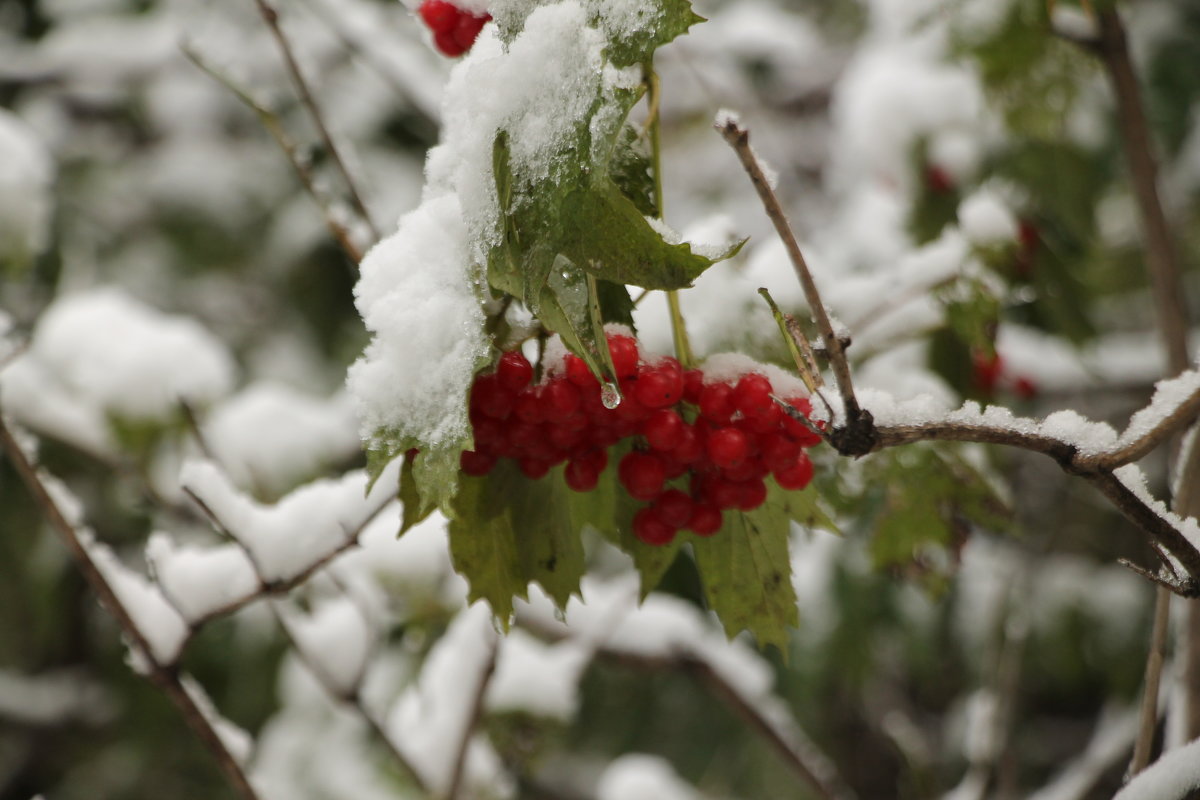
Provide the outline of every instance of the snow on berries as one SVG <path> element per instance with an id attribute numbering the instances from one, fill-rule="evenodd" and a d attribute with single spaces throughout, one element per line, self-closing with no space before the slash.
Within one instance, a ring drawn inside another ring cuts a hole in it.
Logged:
<path id="1" fill-rule="evenodd" d="M 458 57 L 470 50 L 484 24 L 491 19 L 491 14 L 476 15 L 445 0 L 424 0 L 419 7 L 418 14 L 433 34 L 434 43 L 439 52 L 449 57 Z"/>
<path id="2" fill-rule="evenodd" d="M 804 450 L 822 441 L 812 428 L 782 410 L 772 397 L 779 396 L 806 418 L 812 413 L 809 400 L 776 369 L 740 358 L 711 360 L 709 371 L 685 370 L 674 357 L 644 358 L 632 336 L 610 332 L 607 342 L 624 399 L 612 409 L 601 401 L 601 384 L 578 356 L 553 349 L 544 356 L 542 381 L 534 383 L 534 367 L 519 350 L 502 354 L 494 371 L 476 377 L 469 409 L 476 449 L 462 453 L 461 468 L 466 475 L 485 476 L 504 458 L 512 459 L 526 477 L 537 480 L 561 463 L 566 486 L 579 493 L 593 490 L 609 463 L 609 448 L 630 438 L 634 447 L 615 464 L 618 482 L 632 498 L 648 504 L 635 513 L 631 527 L 636 538 L 650 545 L 668 545 L 681 529 L 709 537 L 721 529 L 725 510 L 751 511 L 766 502 L 768 477 L 787 490 L 804 489 L 813 479 L 813 464 Z"/>

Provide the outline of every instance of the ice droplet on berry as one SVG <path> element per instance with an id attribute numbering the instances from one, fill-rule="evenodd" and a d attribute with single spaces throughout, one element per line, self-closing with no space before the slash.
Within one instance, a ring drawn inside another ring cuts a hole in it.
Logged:
<path id="1" fill-rule="evenodd" d="M 605 408 L 612 410 L 618 407 L 622 401 L 622 397 L 618 387 L 614 382 L 605 382 L 601 389 L 601 402 Z"/>

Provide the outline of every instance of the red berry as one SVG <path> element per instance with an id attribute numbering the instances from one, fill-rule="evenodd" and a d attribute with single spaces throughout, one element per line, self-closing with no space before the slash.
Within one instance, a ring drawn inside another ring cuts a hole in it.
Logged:
<path id="1" fill-rule="evenodd" d="M 676 528 L 681 528 L 687 525 L 693 514 L 694 502 L 691 497 L 678 489 L 671 489 L 662 493 L 655 501 L 653 506 L 661 520 Z"/>
<path id="2" fill-rule="evenodd" d="M 671 455 L 674 459 L 683 464 L 689 465 L 701 459 L 704 454 L 704 448 L 696 428 L 685 423 L 681 429 L 679 440 L 672 450 Z"/>
<path id="3" fill-rule="evenodd" d="M 501 420 L 507 419 L 511 414 L 516 400 L 516 394 L 502 385 L 497 375 L 482 375 L 476 379 L 471 396 L 471 406 L 483 415 L 494 419 Z"/>
<path id="4" fill-rule="evenodd" d="M 533 374 L 533 367 L 523 354 L 519 351 L 511 351 L 503 354 L 498 362 L 496 374 L 501 385 L 514 391 L 525 388 L 531 381 Z"/>
<path id="5" fill-rule="evenodd" d="M 1038 393 L 1038 388 L 1035 382 L 1027 376 L 1020 376 L 1014 381 L 1013 388 L 1014 393 L 1019 397 L 1027 400 L 1036 397 Z"/>
<path id="6" fill-rule="evenodd" d="M 439 31 L 434 33 L 434 43 L 439 52 L 448 57 L 457 57 L 462 55 L 470 48 L 460 44 L 455 35 L 455 30 L 449 31 Z"/>
<path id="7" fill-rule="evenodd" d="M 953 178 L 946 170 L 939 166 L 931 165 L 926 168 L 925 176 L 926 184 L 931 192 L 938 194 L 945 194 L 954 190 L 955 186 Z"/>
<path id="8" fill-rule="evenodd" d="M 649 408 L 664 408 L 677 404 L 683 395 L 684 385 L 684 374 L 679 364 L 674 358 L 665 358 L 641 372 L 635 386 L 635 395 L 642 404 Z"/>
<path id="9" fill-rule="evenodd" d="M 665 466 L 661 459 L 652 454 L 635 451 L 627 454 L 618 465 L 618 479 L 633 498 L 640 500 L 651 500 L 661 493 L 666 476 Z"/>
<path id="10" fill-rule="evenodd" d="M 636 341 L 628 336 L 616 334 L 608 336 L 608 346 L 616 374 L 617 379 L 637 377 L 638 372 L 639 355 Z"/>
<path id="11" fill-rule="evenodd" d="M 746 434 L 737 428 L 725 427 L 713 431 L 707 438 L 705 444 L 706 453 L 715 465 L 721 468 L 727 468 L 735 466 L 745 460 L 750 453 L 750 449 Z"/>
<path id="12" fill-rule="evenodd" d="M 696 502 L 693 507 L 692 515 L 685 527 L 700 536 L 710 536 L 714 534 L 723 526 L 723 516 L 721 510 L 716 506 L 707 502 Z"/>
<path id="13" fill-rule="evenodd" d="M 740 482 L 738 484 L 739 495 L 737 507 L 743 511 L 751 511 L 762 505 L 767 498 L 768 490 L 763 480 L 759 478 Z"/>
<path id="14" fill-rule="evenodd" d="M 596 391 L 599 387 L 599 382 L 584 361 L 574 354 L 568 354 L 565 359 L 567 379 L 573 384 L 585 391 Z"/>
<path id="15" fill-rule="evenodd" d="M 812 480 L 814 473 L 814 466 L 806 453 L 801 452 L 794 463 L 785 469 L 774 471 L 774 478 L 780 487 L 787 490 L 800 490 L 805 488 Z"/>
<path id="16" fill-rule="evenodd" d="M 1004 371 L 1004 362 L 999 353 L 986 354 L 978 351 L 972 354 L 973 378 L 976 388 L 984 394 L 991 395 L 995 390 L 998 382 Z"/>
<path id="17" fill-rule="evenodd" d="M 462 13 L 459 8 L 444 0 L 424 0 L 417 11 L 427 26 L 436 33 L 449 33 L 453 31 Z"/>
<path id="18" fill-rule="evenodd" d="M 726 424 L 731 420 L 735 410 L 732 397 L 733 388 L 725 383 L 718 383 L 705 386 L 700 395 L 699 404 L 701 415 L 712 422 L 719 424 Z"/>
<path id="19" fill-rule="evenodd" d="M 518 395 L 514 405 L 513 413 L 521 421 L 539 425 L 546 420 L 546 405 L 543 400 L 541 387 L 531 387 Z"/>
<path id="20" fill-rule="evenodd" d="M 677 530 L 665 522 L 655 512 L 653 508 L 647 507 L 639 510 L 634 516 L 632 524 L 633 533 L 640 541 L 653 546 L 662 546 L 672 542 Z"/>
<path id="21" fill-rule="evenodd" d="M 770 397 L 772 389 L 770 382 L 766 377 L 756 373 L 751 373 L 742 376 L 734 388 L 733 401 L 735 408 L 748 418 L 756 417 L 766 412 L 774 404 Z"/>
<path id="22" fill-rule="evenodd" d="M 671 451 L 681 443 L 684 430 L 688 427 L 676 411 L 668 408 L 662 408 L 652 413 L 641 425 L 641 432 L 652 449 L 660 451 Z"/>
<path id="23" fill-rule="evenodd" d="M 739 507 L 742 496 L 741 484 L 722 477 L 716 477 L 705 484 L 705 491 L 702 499 L 708 500 L 711 504 L 720 509 L 730 509 Z"/>
<path id="24" fill-rule="evenodd" d="M 801 451 L 801 445 L 780 430 L 773 434 L 765 437 L 761 445 L 761 454 L 763 462 L 767 468 L 773 471 L 785 469 L 794 464 Z"/>
<path id="25" fill-rule="evenodd" d="M 460 467 L 465 474 L 478 477 L 488 474 L 494 468 L 497 459 L 493 456 L 478 452 L 469 450 L 463 451 L 460 457 Z"/>
<path id="26" fill-rule="evenodd" d="M 581 407 L 581 393 L 578 387 L 566 380 L 560 379 L 555 379 L 546 384 L 543 388 L 543 398 L 546 408 L 547 418 L 557 421 L 566 418 L 573 414 Z"/>
<path id="27" fill-rule="evenodd" d="M 586 458 L 574 459 L 568 462 L 564 472 L 565 481 L 569 488 L 578 492 L 585 492 L 594 489 L 597 485 L 601 469 L 597 469 L 594 462 Z"/>
<path id="28" fill-rule="evenodd" d="M 819 444 L 822 440 L 820 436 L 801 422 L 784 413 L 782 419 L 782 425 L 787 434 L 802 447 L 809 447 Z M 810 419 L 812 411 L 811 402 L 806 398 L 790 398 L 785 401 L 805 417 Z"/>
<path id="29" fill-rule="evenodd" d="M 684 372 L 684 380 L 683 397 L 684 401 L 694 405 L 698 404 L 704 387 L 703 380 L 703 372 L 698 369 L 689 369 Z"/>
<path id="30" fill-rule="evenodd" d="M 539 479 L 545 476 L 552 465 L 548 461 L 532 457 L 523 457 L 518 460 L 518 465 L 521 472 L 527 477 L 531 479 Z"/>
<path id="31" fill-rule="evenodd" d="M 454 40 L 462 47 L 464 52 L 472 47 L 484 24 L 491 19 L 490 15 L 480 17 L 464 12 L 459 18 L 453 32 Z"/>

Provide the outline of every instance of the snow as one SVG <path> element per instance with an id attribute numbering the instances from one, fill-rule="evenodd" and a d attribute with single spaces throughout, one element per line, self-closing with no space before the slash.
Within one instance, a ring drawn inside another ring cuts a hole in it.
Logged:
<path id="1" fill-rule="evenodd" d="M 520 711 L 536 716 L 568 722 L 572 720 L 580 705 L 579 680 L 592 655 L 590 648 L 569 640 L 547 645 L 518 628 L 509 632 L 502 640 L 494 673 L 485 698 L 485 707 L 492 712 Z"/>
<path id="2" fill-rule="evenodd" d="M 80 671 L 72 669 L 50 670 L 32 674 L 26 674 L 0 667 L 0 718 L 24 724 L 39 725 L 59 725 L 74 721 L 95 724 L 109 720 L 115 709 L 114 701 L 106 687 Z"/>
<path id="3" fill-rule="evenodd" d="M 1117 443 L 1121 446 L 1126 446 L 1139 440 L 1159 425 L 1177 409 L 1200 391 L 1200 370 L 1189 370 L 1173 378 L 1159 381 L 1155 385 L 1155 392 L 1149 404 L 1136 412 L 1131 418 L 1127 427 L 1121 434 Z"/>
<path id="4" fill-rule="evenodd" d="M 472 715 L 471 704 L 497 635 L 493 629 L 490 611 L 485 604 L 477 603 L 459 614 L 429 653 L 416 684 L 406 690 L 397 700 L 387 720 L 387 728 L 392 738 L 425 780 L 432 794 L 441 795 L 447 791 L 458 747 Z M 485 788 L 501 796 L 511 795 L 512 788 L 495 752 L 484 738 L 476 735 L 471 738 L 464 767 L 464 788 Z"/>
<path id="5" fill-rule="evenodd" d="M 1134 777 L 1112 800 L 1171 800 L 1185 797 L 1189 791 L 1200 787 L 1200 739 L 1165 753 L 1154 764 Z"/>
<path id="6" fill-rule="evenodd" d="M 362 358 L 349 369 L 348 385 L 357 402 L 363 437 L 372 441 L 381 430 L 418 438 L 430 446 L 464 437 L 469 431 L 464 402 L 478 361 L 488 355 L 489 345 L 482 333 L 483 321 L 465 228 L 456 196 L 448 194 L 427 202 L 401 219 L 399 230 L 370 250 L 361 266 L 361 278 L 355 290 L 357 307 L 373 337 Z"/>
<path id="7" fill-rule="evenodd" d="M 234 378 L 234 364 L 225 346 L 192 319 L 165 314 L 145 305 L 116 288 L 107 287 L 61 296 L 46 310 L 35 329 L 28 351 L 1 378 L 11 413 L 50 434 L 57 434 L 54 423 L 61 418 L 67 438 L 79 438 L 94 444 L 102 444 L 106 437 L 94 428 L 102 415 L 143 422 L 165 422 L 177 412 L 180 400 L 205 406 L 229 392 Z M 16 367 L 28 361 L 25 371 Z"/>
<path id="8" fill-rule="evenodd" d="M 958 219 L 962 230 L 967 239 L 977 245 L 993 245 L 1015 242 L 1017 234 L 1017 222 L 1008 204 L 995 189 L 986 186 L 978 189 L 963 200 L 958 209 Z"/>
<path id="9" fill-rule="evenodd" d="M 1120 760 L 1127 758 L 1137 733 L 1138 725 L 1138 709 L 1132 708 L 1105 708 L 1083 754 L 1079 758 L 1065 766 L 1052 781 L 1029 796 L 1027 800 L 1077 800 L 1086 796 L 1089 789 L 1093 787 L 1102 773 Z"/>
<path id="10" fill-rule="evenodd" d="M 151 657 L 158 666 L 167 666 L 176 662 L 189 635 L 187 623 L 154 583 L 123 564 L 108 546 L 97 541 L 91 531 L 85 529 L 77 532 L 80 540 L 90 557 L 149 646 Z"/>
<path id="11" fill-rule="evenodd" d="M 799 377 L 773 364 L 764 364 L 740 353 L 717 353 L 706 358 L 701 366 L 704 371 L 704 384 L 711 384 L 723 382 L 734 383 L 745 374 L 754 373 L 765 375 L 771 383 L 774 393 L 785 399 L 810 396 L 808 390 Z"/>
<path id="12" fill-rule="evenodd" d="M 348 396 L 340 393 L 330 398 L 319 398 L 278 383 L 258 381 L 216 406 L 203 424 L 205 440 L 214 456 L 238 486 L 277 495 L 301 480 L 315 476 L 323 468 L 354 456 L 359 451 L 360 443 L 352 402 Z"/>
<path id="13" fill-rule="evenodd" d="M 254 595 L 259 590 L 259 582 L 252 564 L 241 547 L 232 543 L 206 547 L 190 544 L 178 545 L 168 533 L 158 531 L 150 536 L 146 549 L 146 558 L 154 576 L 164 594 L 189 623 L 195 623 L 219 611 Z"/>
<path id="14" fill-rule="evenodd" d="M 346 596 L 324 600 L 309 615 L 285 614 L 286 623 L 306 663 L 318 672 L 322 681 L 328 681 L 332 690 L 343 696 L 351 696 L 362 680 L 375 637 L 361 610 Z"/>
<path id="15" fill-rule="evenodd" d="M 180 476 L 181 483 L 214 514 L 221 526 L 246 548 L 261 578 L 268 582 L 294 579 L 320 561 L 351 545 L 362 527 L 385 506 L 395 490 L 398 465 L 392 465 L 367 494 L 368 475 L 361 471 L 353 471 L 336 480 L 320 480 L 304 485 L 284 497 L 275 505 L 265 506 L 237 490 L 226 475 L 212 462 L 201 460 L 185 463 Z"/>
<path id="16" fill-rule="evenodd" d="M 678 776 L 668 762 L 659 757 L 641 754 L 626 754 L 611 762 L 599 780 L 596 791 L 597 800 L 696 800 L 699 796 L 695 790 Z"/>
<path id="17" fill-rule="evenodd" d="M 1114 471 L 1113 475 L 1145 505 L 1172 527 L 1178 530 L 1196 549 L 1200 549 L 1200 524 L 1195 517 L 1182 518 L 1168 509 L 1164 502 L 1153 496 L 1148 488 L 1145 475 L 1136 464 L 1128 464 Z"/>
<path id="18" fill-rule="evenodd" d="M 0 107 L 0 263 L 11 261 L 21 264 L 41 252 L 47 246 L 53 207 L 52 186 L 55 174 L 55 167 L 52 157 L 34 131 L 19 116 Z"/>
<path id="19" fill-rule="evenodd" d="M 237 763 L 244 765 L 249 761 L 254 745 L 252 736 L 245 730 L 221 715 L 204 689 L 198 682 L 186 674 L 181 677 L 181 682 L 185 691 L 191 698 L 205 719 L 215 732 L 223 745 Z"/>

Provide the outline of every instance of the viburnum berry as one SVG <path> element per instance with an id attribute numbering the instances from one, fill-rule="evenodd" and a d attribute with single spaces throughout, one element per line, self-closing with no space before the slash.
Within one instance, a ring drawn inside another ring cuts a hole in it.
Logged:
<path id="1" fill-rule="evenodd" d="M 608 336 L 608 345 L 617 379 L 632 378 L 637 376 L 639 356 L 638 348 L 635 340 L 628 336 L 617 334 Z"/>
<path id="2" fill-rule="evenodd" d="M 656 509 L 660 519 L 676 528 L 681 528 L 688 524 L 692 516 L 695 504 L 691 497 L 678 489 L 671 489 L 662 493 L 654 502 L 652 507 Z"/>
<path id="3" fill-rule="evenodd" d="M 497 365 L 496 375 L 501 385 L 513 391 L 518 391 L 529 385 L 533 375 L 532 365 L 520 351 L 510 351 L 502 355 Z"/>
<path id="4" fill-rule="evenodd" d="M 666 358 L 652 365 L 640 373 L 634 389 L 634 395 L 640 403 L 649 408 L 664 408 L 675 405 L 682 399 L 684 390 L 684 376 L 682 368 L 674 358 Z"/>
<path id="5" fill-rule="evenodd" d="M 702 416 L 714 423 L 723 424 L 730 422 L 736 409 L 733 403 L 733 388 L 725 383 L 716 383 L 705 386 L 701 392 L 699 399 L 699 408 Z"/>
<path id="6" fill-rule="evenodd" d="M 586 458 L 569 460 L 564 471 L 565 483 L 573 490 L 579 492 L 586 492 L 595 488 L 602 470 L 596 466 L 595 462 Z"/>
<path id="7" fill-rule="evenodd" d="M 675 537 L 677 530 L 661 519 L 652 507 L 645 507 L 635 513 L 632 524 L 633 533 L 638 539 L 647 544 L 657 546 L 669 544 Z"/>
<path id="8" fill-rule="evenodd" d="M 694 503 L 692 515 L 685 527 L 700 536 L 710 536 L 716 533 L 723 526 L 723 513 L 717 506 L 707 502 L 698 501 Z"/>
<path id="9" fill-rule="evenodd" d="M 814 466 L 806 453 L 801 452 L 792 465 L 784 469 L 775 471 L 773 476 L 780 487 L 786 490 L 800 490 L 806 488 L 814 476 Z"/>
<path id="10" fill-rule="evenodd" d="M 754 418 L 768 412 L 774 405 L 770 397 L 771 391 L 771 384 L 765 376 L 755 373 L 750 373 L 741 377 L 734 388 L 732 397 L 734 407 L 746 417 Z"/>
<path id="11" fill-rule="evenodd" d="M 463 472 L 468 475 L 478 477 L 488 474 L 495 465 L 496 459 L 494 456 L 474 451 L 463 451 L 460 458 L 460 466 Z"/>
<path id="12" fill-rule="evenodd" d="M 677 412 L 668 408 L 662 408 L 652 413 L 641 423 L 641 432 L 653 450 L 662 451 L 671 451 L 681 443 L 687 426 Z"/>
<path id="13" fill-rule="evenodd" d="M 707 455 L 717 467 L 728 468 L 735 466 L 744 460 L 750 454 L 749 444 L 745 433 L 737 428 L 729 427 L 715 429 L 707 438 L 705 445 Z"/>
<path id="14" fill-rule="evenodd" d="M 434 33 L 448 33 L 453 31 L 462 12 L 459 8 L 444 0 L 424 0 L 417 11 L 425 23 Z"/>
<path id="15" fill-rule="evenodd" d="M 655 455 L 636 451 L 627 454 L 618 465 L 618 479 L 633 498 L 641 500 L 651 500 L 661 493 L 666 476 L 666 470 L 663 461 Z"/>
<path id="16" fill-rule="evenodd" d="M 433 33 L 435 46 L 444 55 L 451 57 L 460 56 L 471 48 L 484 24 L 491 19 L 490 14 L 476 15 L 444 0 L 424 0 L 418 9 L 419 15 Z"/>

